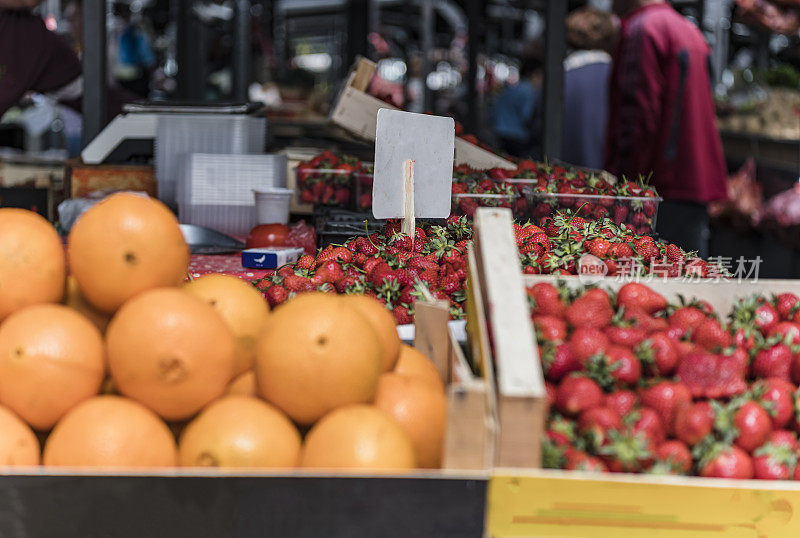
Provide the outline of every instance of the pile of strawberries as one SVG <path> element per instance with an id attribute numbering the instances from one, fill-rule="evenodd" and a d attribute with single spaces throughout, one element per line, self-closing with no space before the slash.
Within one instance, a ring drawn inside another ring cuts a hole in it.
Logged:
<path id="1" fill-rule="evenodd" d="M 367 236 L 349 239 L 344 245 L 331 245 L 320 251 L 317 256 L 303 255 L 296 264 L 282 267 L 273 275 L 254 283 L 274 308 L 295 294 L 317 290 L 334 293 L 359 293 L 377 297 L 391 310 L 398 324 L 413 323 L 413 304 L 428 291 L 434 298 L 449 301 L 451 318 L 460 320 L 464 315 L 465 285 L 467 266 L 466 259 L 467 245 L 472 236 L 471 228 L 465 217 L 449 217 L 444 225 L 424 225 L 416 227 L 413 238 L 401 232 L 399 221 L 388 221 L 380 231 Z"/>
<path id="2" fill-rule="evenodd" d="M 551 408 L 544 445 L 544 463 L 546 467 L 576 470 L 698 475 L 706 477 L 776 479 L 800 479 L 798 460 L 800 357 L 800 301 L 792 292 L 770 297 L 751 297 L 740 301 L 724 321 L 705 300 L 670 304 L 664 297 L 643 284 L 634 282 L 622 286 L 616 294 L 597 287 L 572 291 L 541 282 L 527 289 L 546 381 L 547 393 Z"/>
<path id="3" fill-rule="evenodd" d="M 649 235 L 639 235 L 625 225 L 618 226 L 609 218 L 589 221 L 570 212 L 561 212 L 540 219 L 539 224 L 514 224 L 514 231 L 524 274 L 543 274 L 574 275 L 579 273 L 579 262 L 586 253 L 595 256 L 606 265 L 606 276 L 641 274 L 648 274 L 658 278 L 673 278 L 687 275 L 699 278 L 720 277 L 724 271 L 720 268 L 675 245 L 656 241 Z"/>
<path id="4" fill-rule="evenodd" d="M 317 205 L 334 206 L 345 208 L 351 207 L 357 195 L 357 187 L 363 177 L 368 179 L 371 186 L 372 174 L 371 166 L 361 162 L 357 158 L 345 155 L 340 157 L 329 151 L 325 151 L 309 161 L 300 163 L 297 167 L 296 172 L 298 194 L 300 203 L 309 203 Z"/>

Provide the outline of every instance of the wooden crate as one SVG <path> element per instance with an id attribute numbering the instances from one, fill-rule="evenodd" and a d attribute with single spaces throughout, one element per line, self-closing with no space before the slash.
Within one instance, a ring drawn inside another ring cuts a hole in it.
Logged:
<path id="1" fill-rule="evenodd" d="M 470 284 L 476 288 L 476 298 L 482 303 L 473 311 L 468 313 L 468 325 L 471 332 L 481 344 L 480 355 L 490 358 L 484 364 L 494 364 L 496 374 L 498 437 L 495 464 L 502 467 L 539 467 L 541 462 L 541 442 L 547 410 L 543 375 L 536 348 L 533 329 L 523 288 L 521 268 L 511 226 L 512 220 L 511 210 L 480 208 L 476 214 L 474 236 L 474 279 Z"/>
<path id="2" fill-rule="evenodd" d="M 446 386 L 448 401 L 448 418 L 442 468 L 449 471 L 487 471 L 492 468 L 495 437 L 494 396 L 491 379 L 474 375 L 452 330 L 448 327 L 449 305 L 443 301 L 428 300 L 415 303 L 415 347 L 433 360 Z"/>
<path id="3" fill-rule="evenodd" d="M 362 58 L 358 60 L 348 76 L 345 84 L 338 96 L 330 115 L 330 121 L 356 136 L 369 141 L 374 141 L 376 137 L 377 121 L 377 112 L 382 108 L 397 110 L 397 108 L 366 93 L 368 87 L 376 68 L 376 63 Z M 516 169 L 513 163 L 460 138 L 456 138 L 454 161 L 456 165 L 465 164 L 477 169 L 488 169 L 493 168 Z"/>

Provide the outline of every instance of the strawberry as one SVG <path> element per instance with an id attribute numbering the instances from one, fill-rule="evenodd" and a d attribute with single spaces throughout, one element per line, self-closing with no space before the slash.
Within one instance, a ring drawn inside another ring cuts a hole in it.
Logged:
<path id="1" fill-rule="evenodd" d="M 776 445 L 781 445 L 786 446 L 796 451 L 800 447 L 797 437 L 793 431 L 782 429 L 773 430 L 768 438 L 767 442 Z"/>
<path id="2" fill-rule="evenodd" d="M 604 332 L 610 342 L 615 345 L 630 348 L 634 348 L 640 344 L 647 336 L 644 330 L 637 327 L 627 327 L 611 325 L 604 329 Z"/>
<path id="3" fill-rule="evenodd" d="M 771 378 L 760 380 L 753 384 L 752 389 L 753 394 L 757 399 L 769 412 L 773 428 L 778 429 L 786 427 L 792 420 L 794 412 L 794 407 L 793 394 L 796 388 L 790 383 L 782 378 L 772 377 Z"/>
<path id="4" fill-rule="evenodd" d="M 555 403 L 557 408 L 563 413 L 570 416 L 575 416 L 584 410 L 589 408 L 598 406 L 602 402 L 603 396 L 602 391 L 597 383 L 587 377 L 574 374 L 571 374 L 560 383 L 557 390 Z"/>
<path id="5" fill-rule="evenodd" d="M 666 248 L 666 258 L 668 261 L 682 265 L 685 261 L 685 256 L 683 252 L 677 245 L 673 244 L 669 244 Z"/>
<path id="6" fill-rule="evenodd" d="M 570 373 L 581 370 L 582 366 L 573 353 L 570 347 L 566 344 L 560 344 L 556 345 L 551 342 L 547 342 L 542 346 L 540 346 L 540 354 L 545 375 L 548 380 L 556 382 L 560 380 Z"/>
<path id="7" fill-rule="evenodd" d="M 585 326 L 589 327 L 602 328 L 608 325 L 611 321 L 613 317 L 613 311 L 607 296 L 603 299 L 585 293 L 566 308 L 564 315 L 568 322 L 574 327 L 580 327 Z"/>
<path id="8" fill-rule="evenodd" d="M 769 303 L 762 300 L 755 310 L 755 316 L 754 323 L 756 327 L 764 333 L 768 332 L 771 329 L 780 321 L 780 315 L 776 308 Z"/>
<path id="9" fill-rule="evenodd" d="M 592 356 L 598 353 L 603 353 L 609 344 L 608 337 L 600 330 L 595 327 L 576 327 L 571 335 L 568 342 L 577 360 L 583 363 Z"/>
<path id="10" fill-rule="evenodd" d="M 413 242 L 411 237 L 406 234 L 402 233 L 395 233 L 389 240 L 389 244 L 400 250 L 407 251 L 412 250 L 413 246 Z"/>
<path id="11" fill-rule="evenodd" d="M 734 358 L 713 354 L 699 350 L 695 350 L 685 355 L 678 365 L 677 374 L 678 379 L 686 385 L 693 397 L 719 398 L 732 396 L 743 392 L 748 388 L 742 376 L 740 367 Z"/>
<path id="12" fill-rule="evenodd" d="M 635 354 L 643 364 L 647 365 L 647 369 L 660 376 L 669 376 L 675 371 L 678 361 L 678 352 L 675 344 L 671 338 L 664 332 L 658 332 L 652 334 L 638 345 L 635 350 Z"/>
<path id="13" fill-rule="evenodd" d="M 643 434 L 633 434 L 610 431 L 609 436 L 609 442 L 598 450 L 610 471 L 615 472 L 636 472 L 645 469 L 652 458 L 651 445 L 648 439 Z"/>
<path id="14" fill-rule="evenodd" d="M 293 275 L 294 274 L 294 270 L 292 266 L 288 265 L 284 265 L 278 269 L 276 273 L 278 276 L 285 277 L 289 275 Z"/>
<path id="15" fill-rule="evenodd" d="M 413 323 L 413 318 L 409 312 L 408 307 L 403 305 L 397 305 L 392 309 L 392 313 L 395 318 L 395 320 L 398 325 L 407 325 Z"/>
<path id="16" fill-rule="evenodd" d="M 715 413 L 711 405 L 707 402 L 703 401 L 689 405 L 685 405 L 677 409 L 675 416 L 674 429 L 676 437 L 690 446 L 696 445 L 705 439 L 713 430 L 715 417 Z"/>
<path id="17" fill-rule="evenodd" d="M 776 377 L 789 381 L 791 378 L 791 372 L 793 357 L 792 350 L 785 344 L 779 343 L 774 345 L 760 349 L 756 355 L 751 366 L 752 376 L 759 378 Z"/>
<path id="18" fill-rule="evenodd" d="M 314 265 L 315 261 L 314 257 L 310 255 L 302 255 L 298 260 L 295 265 L 295 270 L 303 270 L 307 271 L 312 269 Z"/>
<path id="19" fill-rule="evenodd" d="M 660 255 L 658 247 L 654 244 L 650 243 L 646 243 L 637 248 L 637 254 L 646 262 L 650 262 L 656 260 Z"/>
<path id="20" fill-rule="evenodd" d="M 345 277 L 345 273 L 340 264 L 334 260 L 329 260 L 320 265 L 318 264 L 315 275 L 323 282 L 334 284 Z"/>
<path id="21" fill-rule="evenodd" d="M 608 432 L 612 430 L 621 430 L 623 425 L 621 417 L 611 408 L 599 406 L 587 409 L 581 412 L 578 421 L 578 431 L 580 435 L 587 439 L 590 446 L 596 449 L 605 444 L 608 439 Z"/>
<path id="22" fill-rule="evenodd" d="M 700 471 L 700 475 L 704 477 L 748 479 L 753 477 L 754 472 L 753 463 L 749 455 L 738 447 L 718 443 L 712 446 L 706 453 L 699 463 Z"/>
<path id="23" fill-rule="evenodd" d="M 352 260 L 353 252 L 343 247 L 335 247 L 330 249 L 326 248 L 317 256 L 315 266 L 318 267 L 329 261 L 335 260 L 347 264 Z"/>
<path id="24" fill-rule="evenodd" d="M 605 352 L 605 356 L 611 369 L 611 376 L 619 382 L 623 384 L 634 385 L 641 379 L 641 364 L 630 349 L 624 347 L 613 345 L 609 345 Z"/>
<path id="25" fill-rule="evenodd" d="M 351 193 L 350 189 L 346 188 L 340 188 L 335 190 L 333 198 L 336 204 L 344 206 L 350 201 Z"/>
<path id="26" fill-rule="evenodd" d="M 369 238 L 365 237 L 358 237 L 356 240 L 356 246 L 359 252 L 364 254 L 370 257 L 379 254 L 380 250 Z"/>
<path id="27" fill-rule="evenodd" d="M 800 309 L 800 298 L 796 295 L 792 293 L 783 293 L 774 298 L 776 308 L 779 314 L 780 319 L 784 321 L 791 320 Z"/>
<path id="28" fill-rule="evenodd" d="M 547 314 L 557 316 L 563 316 L 566 307 L 557 288 L 551 284 L 547 283 L 538 283 L 529 289 L 529 294 L 535 303 L 534 312 L 542 314 Z"/>
<path id="29" fill-rule="evenodd" d="M 654 446 L 661 444 L 666 438 L 666 434 L 662 419 L 656 411 L 647 407 L 643 407 L 633 412 L 635 420 L 631 429 L 632 433 L 642 435 Z"/>
<path id="30" fill-rule="evenodd" d="M 358 276 L 346 276 L 337 282 L 335 285 L 337 292 L 341 294 L 362 294 L 365 290 L 365 283 L 363 277 Z"/>
<path id="31" fill-rule="evenodd" d="M 674 432 L 673 425 L 676 413 L 681 408 L 687 406 L 691 403 L 691 396 L 688 390 L 684 385 L 670 381 L 660 381 L 654 385 L 641 389 L 640 394 L 642 405 L 649 407 L 657 411 L 662 418 L 667 432 Z"/>
<path id="32" fill-rule="evenodd" d="M 608 256 L 614 259 L 622 259 L 631 258 L 633 255 L 633 251 L 630 246 L 625 243 L 614 243 L 609 249 L 607 253 Z"/>
<path id="33" fill-rule="evenodd" d="M 753 401 L 744 401 L 738 409 L 734 407 L 732 420 L 729 424 L 723 413 L 723 420 L 719 420 L 720 416 L 718 413 L 716 428 L 724 434 L 733 435 L 733 432 L 737 432 L 733 440 L 734 444 L 748 452 L 752 452 L 766 441 L 772 429 L 772 423 L 769 415 L 761 405 Z"/>
<path id="34" fill-rule="evenodd" d="M 387 278 L 394 278 L 394 273 L 391 268 L 387 263 L 381 261 L 379 264 L 375 265 L 372 270 L 367 273 L 370 282 L 376 287 L 382 286 Z"/>
<path id="35" fill-rule="evenodd" d="M 765 443 L 753 452 L 753 478 L 757 479 L 776 480 L 788 480 L 792 478 L 794 474 L 798 459 L 796 451 L 784 445 L 776 445 L 769 443 Z"/>
<path id="36" fill-rule="evenodd" d="M 613 220 L 615 224 L 619 225 L 626 222 L 628 217 L 629 211 L 628 207 L 624 206 L 615 206 L 613 212 Z"/>
<path id="37" fill-rule="evenodd" d="M 766 337 L 771 337 L 778 336 L 786 342 L 792 345 L 797 345 L 800 341 L 800 324 L 794 321 L 782 321 L 775 324 L 767 333 Z M 795 319 L 799 316 L 796 314 Z"/>
<path id="38" fill-rule="evenodd" d="M 593 255 L 599 258 L 605 257 L 612 245 L 608 240 L 602 238 L 598 238 L 586 242 L 585 246 L 588 252 Z"/>
<path id="39" fill-rule="evenodd" d="M 667 305 L 666 299 L 660 294 L 654 291 L 646 285 L 639 283 L 634 282 L 626 284 L 620 288 L 617 294 L 617 306 L 628 308 L 632 306 L 638 306 L 651 315 L 655 313 L 666 309 Z"/>
<path id="40" fill-rule="evenodd" d="M 687 474 L 691 470 L 693 462 L 691 452 L 684 442 L 676 440 L 669 440 L 659 444 L 654 453 L 657 462 L 662 462 L 666 464 L 667 472 L 682 474 Z"/>
<path id="41" fill-rule="evenodd" d="M 265 293 L 266 298 L 271 308 L 275 308 L 287 300 L 289 296 L 289 293 L 284 287 L 275 285 L 269 288 Z"/>
<path id="42" fill-rule="evenodd" d="M 606 472 L 608 467 L 599 459 L 584 452 L 570 448 L 566 451 L 565 456 L 566 462 L 563 469 L 575 471 Z"/>
<path id="43" fill-rule="evenodd" d="M 625 309 L 624 308 L 623 317 L 626 321 L 633 321 L 637 327 L 649 334 L 654 332 L 665 331 L 669 328 L 668 322 L 664 319 L 659 317 L 653 317 L 639 307 L 635 306 L 632 306 Z"/>
<path id="44" fill-rule="evenodd" d="M 621 417 L 629 414 L 638 403 L 638 398 L 635 393 L 629 390 L 617 390 L 605 395 L 603 405 L 612 409 Z"/>
<path id="45" fill-rule="evenodd" d="M 687 274 L 696 278 L 708 278 L 709 272 L 709 267 L 707 262 L 699 258 L 694 258 L 687 261 L 684 268 L 686 276 Z"/>
<path id="46" fill-rule="evenodd" d="M 462 282 L 454 275 L 450 276 L 446 276 L 440 280 L 440 285 L 442 290 L 451 295 L 454 294 L 462 289 Z M 564 328 L 564 338 L 566 335 L 566 325 Z M 563 321 L 559 319 L 560 322 L 563 323 Z"/>
<path id="47" fill-rule="evenodd" d="M 707 316 L 703 311 L 696 307 L 692 306 L 684 306 L 673 311 L 668 320 L 670 326 L 682 328 L 685 332 L 693 329 L 704 321 Z"/>
<path id="48" fill-rule="evenodd" d="M 719 321 L 713 318 L 707 318 L 698 325 L 692 336 L 692 341 L 698 346 L 710 351 L 720 348 L 724 348 L 730 345 L 731 337 L 729 333 L 722 327 Z"/>
<path id="49" fill-rule="evenodd" d="M 365 210 L 370 208 L 372 204 L 372 193 L 362 193 L 359 197 L 358 203 L 360 208 Z"/>
<path id="50" fill-rule="evenodd" d="M 315 287 L 310 279 L 292 274 L 293 275 L 287 275 L 283 280 L 283 285 L 287 291 L 297 293 L 313 291 Z"/>

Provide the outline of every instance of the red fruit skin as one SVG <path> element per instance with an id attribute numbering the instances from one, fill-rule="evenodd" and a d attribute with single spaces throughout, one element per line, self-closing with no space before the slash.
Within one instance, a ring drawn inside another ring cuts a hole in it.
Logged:
<path id="1" fill-rule="evenodd" d="M 556 393 L 556 406 L 561 413 L 568 415 L 575 416 L 584 410 L 600 405 L 603 399 L 603 394 L 599 385 L 592 380 L 586 377 L 575 375 L 571 375 L 564 379 L 559 386 Z"/>
<path id="2" fill-rule="evenodd" d="M 600 459 L 578 450 L 574 449 L 567 449 L 565 455 L 566 463 L 564 469 L 574 471 L 607 472 L 608 470 L 606 466 Z"/>
<path id="3" fill-rule="evenodd" d="M 557 390 L 555 385 L 549 381 L 545 381 L 546 396 L 546 400 L 549 408 L 554 405 L 556 397 L 556 392 Z"/>
<path id="4" fill-rule="evenodd" d="M 755 310 L 755 318 L 754 323 L 756 327 L 764 333 L 768 332 L 771 329 L 780 321 L 780 316 L 777 310 L 770 304 L 766 302 L 762 302 Z"/>
<path id="5" fill-rule="evenodd" d="M 642 407 L 637 411 L 640 415 L 639 419 L 635 422 L 632 431 L 635 433 L 642 433 L 651 443 L 654 447 L 660 444 L 666 439 L 666 432 L 661 418 L 655 410 L 647 407 Z"/>
<path id="6" fill-rule="evenodd" d="M 620 416 L 625 416 L 634 409 L 634 407 L 638 404 L 639 398 L 633 391 L 627 390 L 618 390 L 605 395 L 603 405 L 612 409 Z"/>
<path id="7" fill-rule="evenodd" d="M 563 319 L 554 316 L 544 315 L 534 315 L 533 320 L 536 330 L 540 332 L 543 338 L 551 341 L 560 342 L 566 339 L 567 333 L 567 326 Z"/>
<path id="8" fill-rule="evenodd" d="M 653 353 L 653 365 L 658 376 L 666 377 L 673 374 L 677 366 L 679 357 L 677 347 L 673 339 L 668 336 L 666 332 L 658 332 L 650 335 L 647 340 Z"/>
<path id="9" fill-rule="evenodd" d="M 595 354 L 602 353 L 606 350 L 609 344 L 608 338 L 603 331 L 593 327 L 577 327 L 571 335 L 568 342 L 576 358 L 583 363 Z"/>
<path id="10" fill-rule="evenodd" d="M 775 445 L 784 445 L 796 451 L 799 447 L 797 437 L 795 433 L 789 430 L 783 429 L 776 429 L 771 432 L 767 440 L 768 443 Z"/>
<path id="11" fill-rule="evenodd" d="M 696 345 L 710 351 L 713 351 L 719 348 L 724 348 L 730 345 L 731 336 L 721 325 L 718 321 L 712 318 L 707 318 L 697 326 L 693 335 L 693 340 Z"/>
<path id="12" fill-rule="evenodd" d="M 791 349 L 786 344 L 778 343 L 768 348 L 759 350 L 751 366 L 752 377 L 759 378 L 776 377 L 781 379 L 790 380 L 793 360 L 793 355 Z"/>
<path id="13" fill-rule="evenodd" d="M 608 360 L 609 365 L 614 368 L 611 372 L 611 376 L 616 379 L 619 383 L 630 385 L 634 385 L 641 379 L 642 371 L 641 363 L 636 357 L 630 349 L 620 346 L 610 345 L 606 351 L 605 355 Z"/>
<path id="14" fill-rule="evenodd" d="M 769 415 L 759 403 L 749 401 L 744 403 L 734 415 L 733 424 L 738 430 L 739 434 L 734 441 L 735 445 L 748 452 L 752 452 L 764 443 L 772 430 L 772 422 Z"/>
<path id="15" fill-rule="evenodd" d="M 795 316 L 792 321 L 780 321 L 767 332 L 768 337 L 779 335 L 782 338 L 788 338 L 790 344 L 793 345 L 800 343 L 800 323 L 800 310 Z"/>
<path id="16" fill-rule="evenodd" d="M 796 461 L 796 456 L 792 454 L 790 449 L 784 449 L 779 447 L 775 447 L 767 443 L 755 451 L 752 458 L 753 464 L 754 478 L 764 480 L 787 480 L 791 478 L 793 474 Z"/>
<path id="17" fill-rule="evenodd" d="M 644 340 L 647 336 L 644 330 L 640 329 L 637 327 L 620 327 L 611 325 L 605 328 L 604 332 L 612 344 L 625 347 L 632 348 L 636 346 Z"/>
<path id="18" fill-rule="evenodd" d="M 654 454 L 657 460 L 671 463 L 678 472 L 685 474 L 691 470 L 693 461 L 691 453 L 686 444 L 678 440 L 667 440 L 659 445 L 656 449 Z"/>
<path id="19" fill-rule="evenodd" d="M 691 396 L 687 388 L 681 384 L 668 381 L 661 381 L 650 387 L 641 390 L 640 394 L 642 405 L 649 407 L 657 411 L 662 418 L 667 432 L 671 434 L 674 432 L 674 426 L 675 416 L 678 410 L 683 407 L 691 404 Z"/>
<path id="20" fill-rule="evenodd" d="M 750 357 L 747 351 L 742 348 L 737 347 L 732 349 L 728 348 L 729 353 L 723 355 L 725 361 L 729 363 L 731 370 L 735 371 L 740 378 L 747 377 L 749 368 Z"/>
<path id="21" fill-rule="evenodd" d="M 713 429 L 715 414 L 710 404 L 705 401 L 682 407 L 676 412 L 674 428 L 676 437 L 690 446 L 694 446 L 705 438 Z"/>
<path id="22" fill-rule="evenodd" d="M 679 327 L 686 331 L 694 328 L 704 321 L 706 319 L 706 315 L 699 309 L 695 307 L 682 307 L 675 310 L 669 318 L 668 322 L 670 326 Z"/>
<path id="23" fill-rule="evenodd" d="M 619 289 L 617 296 L 617 305 L 626 307 L 637 306 L 641 308 L 646 312 L 651 315 L 659 311 L 666 309 L 667 303 L 666 299 L 661 295 L 643 284 L 634 282 L 626 284 Z"/>
<path id="24" fill-rule="evenodd" d="M 637 327 L 648 334 L 660 331 L 666 331 L 669 327 L 667 320 L 660 318 L 656 318 L 650 315 L 639 307 L 635 306 L 626 308 L 623 315 L 624 319 L 634 321 Z"/>
<path id="25" fill-rule="evenodd" d="M 700 473 L 702 477 L 721 478 L 748 479 L 753 478 L 754 472 L 752 460 L 748 454 L 741 449 L 735 446 L 730 446 L 710 461 L 702 468 Z"/>
<path id="26" fill-rule="evenodd" d="M 549 380 L 555 382 L 559 381 L 569 374 L 576 371 L 580 371 L 583 367 L 582 363 L 578 361 L 571 349 L 567 344 L 562 343 L 557 346 L 553 355 L 553 359 L 547 367 L 545 376 Z"/>
<path id="27" fill-rule="evenodd" d="M 574 327 L 588 326 L 589 327 L 602 328 L 610 324 L 613 317 L 613 311 L 607 297 L 606 296 L 605 300 L 591 296 L 588 292 L 577 299 L 565 309 L 565 319 Z"/>
<path id="28" fill-rule="evenodd" d="M 566 306 L 561 299 L 557 288 L 551 284 L 547 283 L 537 283 L 533 287 L 531 292 L 536 305 L 534 311 L 539 314 L 558 316 L 563 316 Z"/>
<path id="29" fill-rule="evenodd" d="M 795 307 L 800 300 L 797 295 L 790 293 L 782 293 L 777 296 L 776 301 L 776 308 L 782 321 L 791 320 L 793 316 L 799 309 Z"/>
<path id="30" fill-rule="evenodd" d="M 795 390 L 795 386 L 783 379 L 774 377 L 758 381 L 752 386 L 755 390 L 761 389 L 765 391 L 760 398 L 760 402 L 765 402 L 769 408 L 771 408 L 770 416 L 773 429 L 780 429 L 788 426 L 794 415 L 794 409 L 793 394 Z"/>
<path id="31" fill-rule="evenodd" d="M 607 439 L 607 432 L 610 430 L 620 430 L 623 426 L 621 417 L 612 408 L 599 406 L 584 410 L 580 415 L 578 419 L 578 431 L 583 435 L 589 436 L 592 440 L 593 446 L 598 447 L 604 445 Z"/>
<path id="32" fill-rule="evenodd" d="M 718 398 L 731 396 L 742 393 L 748 388 L 741 373 L 741 366 L 737 359 L 700 351 L 694 351 L 687 354 L 680 360 L 677 370 L 677 378 L 686 385 L 693 397 Z"/>

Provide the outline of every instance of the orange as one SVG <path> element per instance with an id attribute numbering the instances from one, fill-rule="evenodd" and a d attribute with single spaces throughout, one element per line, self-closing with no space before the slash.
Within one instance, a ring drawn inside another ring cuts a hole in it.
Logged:
<path id="1" fill-rule="evenodd" d="M 64 305 L 70 308 L 81 314 L 96 326 L 101 333 L 104 333 L 111 318 L 109 314 L 101 312 L 88 303 L 80 292 L 78 288 L 77 282 L 74 277 L 70 275 L 66 281 L 66 292 L 64 300 Z"/>
<path id="2" fill-rule="evenodd" d="M 0 322 L 14 312 L 26 306 L 35 304 L 60 302 L 63 296 L 66 272 L 64 250 L 61 240 L 53 226 L 46 220 L 37 214 L 26 210 L 3 207 L 0 211 Z"/>
<path id="3" fill-rule="evenodd" d="M 301 438 L 297 429 L 287 417 L 273 406 L 254 397 L 240 396 L 228 396 L 212 403 L 190 422 L 182 434 L 179 445 L 179 465 L 186 466 L 241 468 L 281 468 L 294 467 L 298 464 L 301 445 Z"/>
<path id="4" fill-rule="evenodd" d="M 384 471 L 414 469 L 415 465 L 414 448 L 408 436 L 398 424 L 386 413 L 373 406 L 357 404 L 340 408 L 323 417 L 307 434 L 301 459 L 301 466 L 306 467 L 334 469 L 353 469 L 373 471 Z"/>
<path id="5" fill-rule="evenodd" d="M 422 378 L 391 373 L 381 375 L 373 404 L 394 418 L 408 435 L 414 447 L 418 466 L 426 468 L 439 468 L 441 463 L 447 417 L 447 399 L 444 393 Z"/>
<path id="6" fill-rule="evenodd" d="M 372 399 L 381 367 L 381 347 L 377 336 L 368 321 L 355 309 L 335 295 L 320 293 L 305 293 L 283 304 L 272 313 L 257 344 L 255 372 L 260 395 L 286 413 L 299 424 L 308 425 L 335 408 L 352 403 L 368 402 Z"/>
<path id="7" fill-rule="evenodd" d="M 174 215 L 160 201 L 129 193 L 119 193 L 108 197 L 84 213 L 73 226 L 68 239 L 68 253 L 70 269 L 77 281 L 81 292 L 91 304 L 101 311 L 111 313 L 115 311 L 127 300 L 144 291 L 158 287 L 182 285 L 188 266 L 189 250 Z"/>
<path id="8" fill-rule="evenodd" d="M 109 369 L 114 382 L 121 393 L 145 405 L 167 420 L 181 420 L 193 415 L 209 402 L 223 394 L 232 376 L 235 348 L 234 336 L 219 314 L 207 303 L 180 289 L 162 288 L 145 292 L 123 305 L 109 324 L 106 336 Z"/>
<path id="9" fill-rule="evenodd" d="M 444 384 L 438 370 L 431 360 L 425 355 L 416 349 L 405 344 L 401 344 L 400 356 L 393 371 L 398 374 L 421 378 L 427 381 L 432 386 L 437 387 L 440 391 L 444 392 Z"/>
<path id="10" fill-rule="evenodd" d="M 226 322 L 236 338 L 236 356 L 234 374 L 238 375 L 252 368 L 255 354 L 255 343 L 269 312 L 269 306 L 259 291 L 253 286 L 236 277 L 222 274 L 210 274 L 193 280 L 184 286 L 185 290 L 212 305 Z"/>
<path id="11" fill-rule="evenodd" d="M 386 307 L 376 299 L 362 294 L 342 295 L 342 297 L 347 303 L 358 310 L 371 324 L 379 339 L 382 347 L 382 372 L 388 372 L 393 369 L 399 355 L 401 341 L 398 335 L 394 317 Z"/>
<path id="12" fill-rule="evenodd" d="M 104 351 L 102 337 L 97 328 L 81 315 L 62 305 L 33 305 L 13 314 L 0 326 L 0 403 L 7 406 L 22 417 L 30 425 L 39 430 L 49 429 L 68 411 L 77 404 L 99 392 L 104 377 Z"/>
<path id="13" fill-rule="evenodd" d="M 255 372 L 251 370 L 241 374 L 232 380 L 228 386 L 226 393 L 228 395 L 257 396 L 256 381 Z"/>
<path id="14" fill-rule="evenodd" d="M 176 444 L 168 426 L 153 413 L 142 405 L 123 397 L 106 395 L 92 398 L 73 408 L 55 427 L 45 443 L 43 461 L 45 465 L 75 467 L 166 467 L 176 465 Z"/>
<path id="15" fill-rule="evenodd" d="M 37 466 L 40 462 L 40 453 L 41 449 L 37 437 L 28 425 L 23 422 L 19 417 L 10 410 L 4 407 L 0 407 L 0 454 L 0 466 Z"/>

